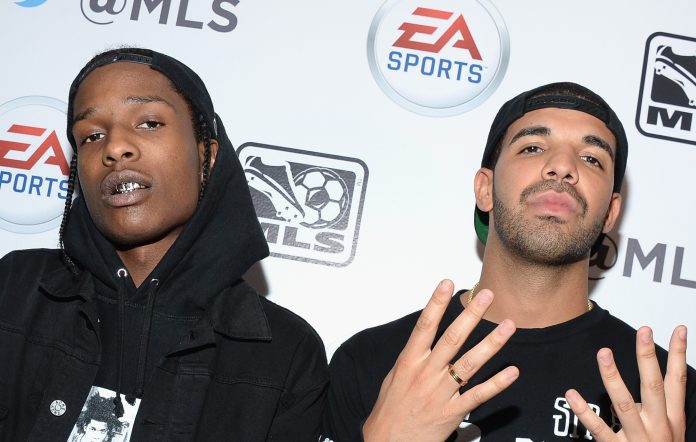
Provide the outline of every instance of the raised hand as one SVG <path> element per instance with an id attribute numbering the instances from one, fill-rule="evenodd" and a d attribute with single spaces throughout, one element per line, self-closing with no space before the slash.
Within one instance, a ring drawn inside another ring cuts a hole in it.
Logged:
<path id="1" fill-rule="evenodd" d="M 685 405 L 687 370 L 686 356 L 687 338 L 687 327 L 679 326 L 674 331 L 670 340 L 666 375 L 663 379 L 656 355 L 651 328 L 643 327 L 638 330 L 636 340 L 636 352 L 641 382 L 640 386 L 642 403 L 636 403 L 622 380 L 610 350 L 606 348 L 601 349 L 597 356 L 600 373 L 605 387 L 622 425 L 622 430 L 615 434 L 601 418 L 594 413 L 576 390 L 568 390 L 566 397 L 573 411 L 598 442 L 621 441 L 640 441 L 681 442 L 685 440 L 686 419 L 685 414 Z"/>
<path id="2" fill-rule="evenodd" d="M 493 293 L 489 290 L 481 290 L 467 308 L 456 318 L 431 350 L 440 322 L 453 295 L 453 282 L 444 279 L 438 286 L 420 316 L 405 347 L 400 354 L 394 366 L 383 381 L 377 401 L 363 428 L 364 442 L 406 441 L 444 441 L 457 427 L 468 413 L 512 384 L 520 374 L 516 367 L 508 367 L 484 382 L 460 394 L 460 388 L 495 354 L 501 349 L 515 330 L 515 324 L 510 320 L 503 321 L 484 339 L 450 366 L 450 363 L 493 301 Z"/>

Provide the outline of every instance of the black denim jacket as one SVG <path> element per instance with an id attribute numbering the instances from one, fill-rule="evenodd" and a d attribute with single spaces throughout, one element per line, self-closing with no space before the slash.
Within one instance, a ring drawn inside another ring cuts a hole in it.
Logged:
<path id="1" fill-rule="evenodd" d="M 328 381 L 325 352 L 320 339 L 307 323 L 287 310 L 259 296 L 245 282 L 239 282 L 216 297 L 213 305 L 181 341 L 158 362 L 147 381 L 130 441 L 316 441 Z M 0 260 L 0 441 L 67 441 L 98 371 L 101 358 L 100 335 L 93 281 L 88 271 L 74 277 L 61 262 L 59 250 L 34 250 L 10 253 Z"/>

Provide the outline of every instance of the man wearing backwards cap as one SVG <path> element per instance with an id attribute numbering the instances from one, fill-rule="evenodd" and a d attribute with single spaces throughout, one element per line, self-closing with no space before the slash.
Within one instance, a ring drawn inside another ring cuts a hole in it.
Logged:
<path id="1" fill-rule="evenodd" d="M 627 140 L 620 120 L 600 96 L 574 83 L 554 83 L 525 92 L 506 103 L 493 121 L 481 165 L 474 179 L 476 233 L 485 246 L 481 279 L 471 290 L 462 291 L 452 298 L 453 283 L 442 280 L 425 309 L 390 323 L 360 332 L 341 346 L 332 357 L 329 405 L 323 428 L 326 438 L 337 442 L 358 440 L 373 441 L 518 441 L 533 442 L 570 439 L 599 440 L 682 441 L 696 438 L 696 379 L 694 370 L 686 365 L 686 327 L 676 327 L 667 352 L 655 346 L 648 326 L 636 331 L 588 299 L 589 259 L 593 245 L 613 227 L 621 208 L 620 190 L 627 159 Z"/>
<path id="2" fill-rule="evenodd" d="M 74 150 L 60 238 L 63 249 L 15 251 L 0 259 L 0 441 L 68 441 L 69 435 L 85 433 L 79 424 L 89 412 L 90 397 L 109 397 L 113 418 L 122 423 L 119 441 L 316 441 L 328 380 L 325 351 L 319 337 L 303 319 L 263 298 L 241 278 L 251 265 L 269 253 L 255 212 L 243 170 L 203 82 L 191 69 L 172 57 L 146 49 L 124 48 L 98 54 L 78 73 L 69 91 L 67 133 Z"/>

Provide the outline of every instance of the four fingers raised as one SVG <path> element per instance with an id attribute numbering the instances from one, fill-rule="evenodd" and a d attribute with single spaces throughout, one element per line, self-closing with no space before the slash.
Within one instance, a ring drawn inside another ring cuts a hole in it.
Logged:
<path id="1" fill-rule="evenodd" d="M 636 403 L 622 379 L 610 349 L 604 348 L 598 351 L 597 358 L 600 373 L 603 383 L 622 426 L 621 432 L 615 434 L 600 417 L 595 414 L 577 391 L 571 389 L 566 393 L 566 397 L 573 411 L 585 427 L 592 432 L 595 439 L 600 442 L 619 440 L 664 441 L 683 441 L 686 427 L 685 418 L 685 403 L 687 370 L 686 357 L 686 327 L 680 326 L 675 329 L 670 342 L 666 375 L 663 379 L 654 344 L 652 330 L 647 327 L 640 328 L 636 335 L 636 355 L 640 379 L 641 403 Z"/>

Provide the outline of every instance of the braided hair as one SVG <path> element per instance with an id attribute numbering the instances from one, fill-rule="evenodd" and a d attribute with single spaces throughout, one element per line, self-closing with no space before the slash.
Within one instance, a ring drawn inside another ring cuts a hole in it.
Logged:
<path id="1" fill-rule="evenodd" d="M 170 85 L 184 100 L 187 103 L 191 119 L 195 139 L 197 143 L 204 142 L 204 155 L 201 174 L 201 184 L 198 201 L 199 205 L 203 197 L 206 189 L 210 172 L 211 160 L 212 155 L 211 148 L 211 144 L 212 132 L 205 120 L 204 114 L 196 109 L 195 107 L 183 92 L 170 80 Z M 75 263 L 65 250 L 64 245 L 64 233 L 69 220 L 71 211 L 73 198 L 78 180 L 77 168 L 78 152 L 76 144 L 73 150 L 70 166 L 64 211 L 59 231 L 59 246 L 61 250 L 63 260 L 73 274 L 78 274 L 79 272 Z M 72 110 L 69 110 L 69 115 L 72 115 Z"/>

